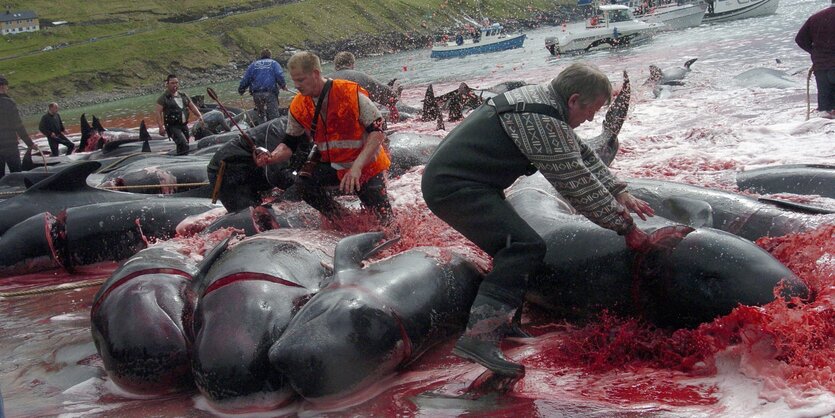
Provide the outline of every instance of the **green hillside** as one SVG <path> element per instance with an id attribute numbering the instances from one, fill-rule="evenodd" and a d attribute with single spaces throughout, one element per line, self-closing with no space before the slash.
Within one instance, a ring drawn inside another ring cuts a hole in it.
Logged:
<path id="1" fill-rule="evenodd" d="M 338 0 L 267 1 L 235 0 L 128 1 L 124 0 L 91 1 L 73 0 L 52 1 L 28 0 L 6 3 L 14 10 L 34 10 L 41 20 L 42 28 L 39 32 L 5 36 L 0 43 L 0 72 L 10 80 L 12 95 L 22 105 L 75 96 L 85 92 L 112 93 L 139 92 L 142 88 L 159 87 L 166 72 L 177 72 L 182 78 L 195 80 L 232 74 L 232 64 L 243 64 L 251 60 L 262 46 L 269 46 L 281 60 L 281 53 L 289 48 L 317 50 L 327 60 L 338 48 L 348 46 L 355 51 L 369 45 L 384 50 L 425 46 L 431 37 L 446 28 L 458 25 L 466 18 L 490 17 L 493 21 L 516 20 L 536 22 L 535 16 L 555 15 L 565 1 L 553 0 Z M 53 21 L 67 21 L 66 25 L 50 26 Z"/>

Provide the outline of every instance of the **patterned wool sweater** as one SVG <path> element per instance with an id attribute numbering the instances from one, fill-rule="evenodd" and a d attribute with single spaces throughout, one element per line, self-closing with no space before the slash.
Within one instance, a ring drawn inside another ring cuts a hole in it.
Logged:
<path id="1" fill-rule="evenodd" d="M 554 187 L 557 191 L 569 201 L 576 210 L 595 223 L 603 227 L 623 234 L 632 222 L 623 215 L 627 210 L 614 199 L 616 195 L 626 190 L 626 184 L 618 180 L 601 161 L 592 149 L 587 146 L 564 121 L 568 118 L 566 101 L 551 87 L 550 82 L 538 85 L 527 86 L 510 91 L 504 94 L 511 105 L 518 102 L 547 104 L 557 109 L 563 120 L 536 113 L 505 113 L 500 116 L 501 125 L 520 150 Z"/>

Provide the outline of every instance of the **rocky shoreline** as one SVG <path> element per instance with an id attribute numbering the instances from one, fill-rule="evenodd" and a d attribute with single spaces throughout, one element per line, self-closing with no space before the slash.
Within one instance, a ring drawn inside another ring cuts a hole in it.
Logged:
<path id="1" fill-rule="evenodd" d="M 382 54 L 389 54 L 407 50 L 427 48 L 432 44 L 433 36 L 422 31 L 411 31 L 404 33 L 397 32 L 378 34 L 374 36 L 368 35 L 319 44 L 304 45 L 304 48 L 315 52 L 325 60 L 331 60 L 337 52 L 345 50 L 352 51 L 359 57 Z M 66 97 L 56 100 L 65 110 L 161 92 L 163 88 L 160 82 L 134 88 L 105 92 L 90 91 L 75 97 Z M 226 66 L 217 66 L 200 71 L 183 68 L 176 70 L 177 75 L 184 84 L 193 85 L 201 85 L 224 82 L 239 79 L 249 61 L 232 62 Z M 501 21 L 506 31 L 513 32 L 547 26 L 557 25 L 565 19 L 572 20 L 582 17 L 576 7 L 563 6 L 548 12 L 537 12 L 524 19 Z M 43 113 L 49 102 L 43 102 L 19 105 L 19 110 L 24 117 Z M 275 58 L 284 66 L 289 58 L 297 49 L 288 48 L 275 54 Z M 437 33 L 454 33 L 460 29 L 455 27 L 441 28 Z"/>

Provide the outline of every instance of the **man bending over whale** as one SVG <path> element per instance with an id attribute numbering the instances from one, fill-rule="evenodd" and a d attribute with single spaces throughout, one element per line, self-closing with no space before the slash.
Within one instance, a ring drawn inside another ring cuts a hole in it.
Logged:
<path id="1" fill-rule="evenodd" d="M 634 225 L 630 210 L 643 219 L 654 214 L 651 206 L 626 191 L 626 185 L 617 179 L 573 130 L 585 121 L 591 121 L 598 110 L 611 99 L 612 88 L 607 76 L 591 65 L 577 63 L 569 66 L 549 83 L 522 87 L 495 97 L 474 111 L 444 139 L 425 167 L 421 185 L 424 199 L 432 212 L 493 257 L 493 269 L 485 276 L 471 309 L 467 329 L 456 343 L 453 354 L 480 363 L 498 375 L 517 377 L 524 375 L 524 367 L 506 359 L 499 348 L 500 341 L 506 336 L 526 337 L 525 333 L 515 323 L 514 316 L 521 309 L 529 275 L 542 263 L 546 252 L 546 243 L 514 210 L 504 197 L 503 191 L 522 175 L 531 175 L 539 169 L 560 194 L 582 214 L 595 223 L 624 235 L 630 249 L 645 250 L 653 245 L 648 235 Z"/>

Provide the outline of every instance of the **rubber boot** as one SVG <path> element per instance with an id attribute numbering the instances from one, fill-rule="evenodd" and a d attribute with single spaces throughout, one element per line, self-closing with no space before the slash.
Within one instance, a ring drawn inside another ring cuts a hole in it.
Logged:
<path id="1" fill-rule="evenodd" d="M 508 305 L 490 297 L 479 294 L 473 304 L 471 310 L 467 329 L 457 342 L 453 350 L 453 354 L 480 364 L 499 375 L 514 377 L 522 377 L 525 372 L 524 366 L 507 360 L 500 349 L 499 344 L 509 328 L 513 316 L 516 310 Z"/>
<path id="2" fill-rule="evenodd" d="M 507 339 L 520 340 L 527 340 L 535 338 L 521 327 L 521 322 L 522 308 L 518 308 L 516 312 L 513 317 L 506 335 Z"/>

